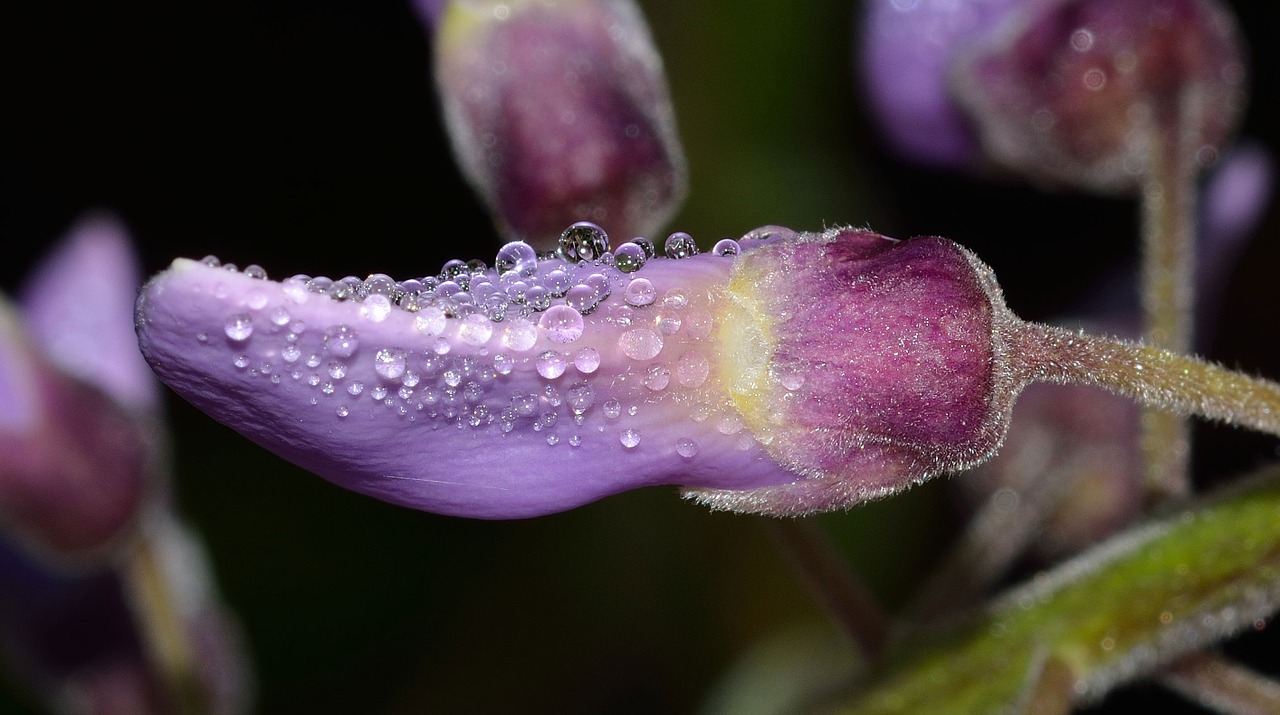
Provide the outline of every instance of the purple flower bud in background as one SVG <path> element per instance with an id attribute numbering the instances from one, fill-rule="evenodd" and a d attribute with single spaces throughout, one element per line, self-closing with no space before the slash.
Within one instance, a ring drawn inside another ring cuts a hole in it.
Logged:
<path id="1" fill-rule="evenodd" d="M 1027 5 L 1016 19 L 975 40 L 957 61 L 955 90 L 981 135 L 987 157 L 1041 181 L 1112 192 L 1131 192 L 1151 170 L 1152 142 L 1159 132 L 1174 132 L 1197 148 L 1196 159 L 1202 164 L 1212 163 L 1236 125 L 1245 97 L 1245 70 L 1241 36 L 1233 16 L 1214 0 L 1060 0 Z"/>
<path id="2" fill-rule="evenodd" d="M 8 664 L 37 695 L 56 711 L 79 715 L 144 715 L 186 711 L 191 704 L 177 704 L 158 679 L 156 664 L 149 660 L 135 601 L 143 595 L 131 588 L 118 569 L 78 574 L 54 572 L 0 541 L 0 646 Z M 214 591 L 203 549 L 187 528 L 162 512 L 148 526 L 152 543 L 157 546 L 157 568 L 165 578 L 180 585 L 173 606 L 179 637 L 190 641 L 200 712 L 223 715 L 248 712 L 250 687 L 245 650 L 237 623 Z"/>
<path id="3" fill-rule="evenodd" d="M 118 223 L 102 218 L 83 221 L 33 275 L 24 292 L 22 316 L 5 302 L 0 302 L 0 425 L 0 448 L 6 456 L 0 466 L 0 522 L 33 547 L 69 557 L 98 553 L 129 533 L 153 487 L 153 463 L 159 439 L 153 422 L 158 403 L 158 390 L 130 336 L 130 310 L 139 276 L 130 247 Z"/>
<path id="4" fill-rule="evenodd" d="M 503 235 L 544 249 L 552 245 L 564 226 L 585 217 L 615 235 L 649 235 L 659 230 L 683 201 L 687 173 L 661 62 L 639 10 L 630 0 L 560 0 L 556 2 L 460 0 L 446 4 L 419 1 L 420 14 L 434 27 L 437 82 L 450 138 L 464 174 L 487 204 Z"/>
<path id="5" fill-rule="evenodd" d="M 953 97 L 949 82 L 950 68 L 960 48 L 1004 23 L 1014 9 L 1027 4 L 1027 0 L 872 0 L 866 4 L 856 62 L 861 80 L 867 91 L 871 115 L 894 151 L 912 162 L 966 170 L 979 162 L 980 150 L 977 135 L 969 119 Z"/>

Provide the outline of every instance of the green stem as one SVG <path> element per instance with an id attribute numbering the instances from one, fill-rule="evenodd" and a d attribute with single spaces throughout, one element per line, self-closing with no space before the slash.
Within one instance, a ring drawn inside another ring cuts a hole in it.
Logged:
<path id="1" fill-rule="evenodd" d="M 1024 384 L 1033 381 L 1093 385 L 1133 399 L 1143 406 L 1185 416 L 1196 415 L 1280 436 L 1280 384 L 1227 369 L 1211 363 L 1158 348 L 1111 338 L 1094 337 L 1056 327 L 1033 323 L 1020 323 L 1011 330 L 1013 371 Z"/>
<path id="2" fill-rule="evenodd" d="M 1141 189 L 1142 257 L 1142 285 L 1145 337 L 1152 345 L 1183 354 L 1190 351 L 1194 310 L 1195 203 L 1195 148 L 1189 127 L 1199 126 L 1191 111 L 1174 102 L 1174 106 L 1149 105 L 1147 171 Z M 1190 431 L 1185 418 L 1149 409 L 1142 418 L 1142 445 L 1145 468 L 1144 481 L 1153 502 L 1189 494 Z"/>
<path id="3" fill-rule="evenodd" d="M 852 639 L 867 663 L 876 664 L 885 649 L 888 633 L 888 620 L 866 587 L 857 578 L 837 552 L 827 535 L 808 519 L 769 519 L 767 522 L 776 541 L 799 578 L 809 589 L 814 597 Z"/>
<path id="4" fill-rule="evenodd" d="M 1221 713 L 1232 715 L 1264 715 L 1280 712 L 1280 683 L 1215 654 L 1199 653 L 1182 659 L 1162 672 L 1158 678 L 1162 684 L 1190 700 Z"/>
<path id="5" fill-rule="evenodd" d="M 131 601 L 150 659 L 158 674 L 173 712 L 185 715 L 205 715 L 207 709 L 197 677 L 192 646 L 183 622 L 181 605 L 177 601 L 154 536 L 144 531 L 122 568 L 132 595 Z"/>

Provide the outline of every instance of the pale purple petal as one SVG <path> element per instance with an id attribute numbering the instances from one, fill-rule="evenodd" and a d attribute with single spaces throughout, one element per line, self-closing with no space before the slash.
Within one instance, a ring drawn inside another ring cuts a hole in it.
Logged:
<path id="1" fill-rule="evenodd" d="M 132 327 L 133 306 L 142 277 L 126 231 L 119 221 L 106 215 L 87 218 L 74 226 L 60 245 L 33 271 L 20 297 L 27 329 L 51 361 L 63 371 L 101 389 L 128 408 L 140 412 L 154 412 L 159 408 L 157 383 L 138 350 Z"/>
<path id="2" fill-rule="evenodd" d="M 182 259 L 147 285 L 138 304 L 138 332 L 143 351 L 161 379 L 198 407 L 281 456 L 343 486 L 389 501 L 435 512 L 484 518 L 528 517 L 567 509 L 621 491 L 661 483 L 737 489 L 780 484 L 795 480 L 753 440 L 722 389 L 715 367 L 724 358 L 716 344 L 717 297 L 734 259 L 707 255 L 683 260 L 655 259 L 632 275 L 606 265 L 543 260 L 524 277 L 516 270 L 457 275 L 435 287 L 436 277 L 391 289 L 378 275 L 365 282 L 366 298 L 342 301 L 310 291 L 305 279 L 272 282 Z M 433 284 L 432 292 L 414 296 L 393 292 Z M 528 304 L 551 300 L 544 287 L 563 296 L 533 311 Z M 499 322 L 475 306 L 502 307 Z M 524 304 L 509 298 L 528 289 Z"/>

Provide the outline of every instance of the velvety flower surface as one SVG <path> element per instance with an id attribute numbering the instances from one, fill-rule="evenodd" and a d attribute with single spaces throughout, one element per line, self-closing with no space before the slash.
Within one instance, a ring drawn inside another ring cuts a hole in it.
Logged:
<path id="1" fill-rule="evenodd" d="M 650 235 L 661 227 L 684 199 L 686 171 L 661 61 L 639 9 L 629 0 L 520 0 L 513 2 L 458 0 L 444 7 L 419 5 L 423 16 L 437 15 L 435 46 L 437 83 L 454 152 L 465 174 L 487 204 L 504 235 L 542 247 L 550 246 L 564 226 L 584 216 L 618 236 Z"/>
<path id="2" fill-rule="evenodd" d="M 989 273 L 967 252 L 944 239 L 892 240 L 862 229 L 800 235 L 768 229 L 679 260 L 650 257 L 642 245 L 562 247 L 562 255 L 602 255 L 575 263 L 536 255 L 525 243 L 504 246 L 492 271 L 453 260 L 439 275 L 398 282 L 384 275 L 338 281 L 300 276 L 276 283 L 200 262 L 179 260 L 149 283 L 138 302 L 137 327 L 143 352 L 163 381 L 201 409 L 289 460 L 356 491 L 428 511 L 485 518 L 525 517 L 562 510 L 614 493 L 646 485 L 679 484 L 716 507 L 790 514 L 844 506 L 888 494 L 939 473 L 969 465 L 995 449 L 1015 390 L 999 370 L 1003 349 L 994 333 L 1004 312 Z M 697 248 L 681 233 L 666 241 L 668 255 L 689 255 Z"/>

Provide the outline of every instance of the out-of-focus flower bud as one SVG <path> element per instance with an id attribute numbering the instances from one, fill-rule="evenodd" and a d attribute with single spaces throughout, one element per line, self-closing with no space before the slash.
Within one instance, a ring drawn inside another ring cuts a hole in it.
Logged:
<path id="1" fill-rule="evenodd" d="M 1037 180 L 1108 192 L 1131 192 L 1151 173 L 1158 141 L 1176 141 L 1193 151 L 1201 164 L 1211 163 L 1235 127 L 1245 99 L 1245 69 L 1240 32 L 1232 15 L 1214 0 L 1057 0 L 1027 4 L 1013 21 L 974 41 L 957 61 L 956 90 L 980 134 L 987 157 Z"/>
<path id="2" fill-rule="evenodd" d="M 488 206 L 501 232 L 511 240 L 525 240 L 539 248 L 550 248 L 563 227 L 585 217 L 615 235 L 653 235 L 673 214 L 685 194 L 686 171 L 661 62 L 640 12 L 631 0 L 456 0 L 443 8 L 422 7 L 424 18 L 440 13 L 435 35 L 436 74 L 448 131 L 461 169 Z"/>

